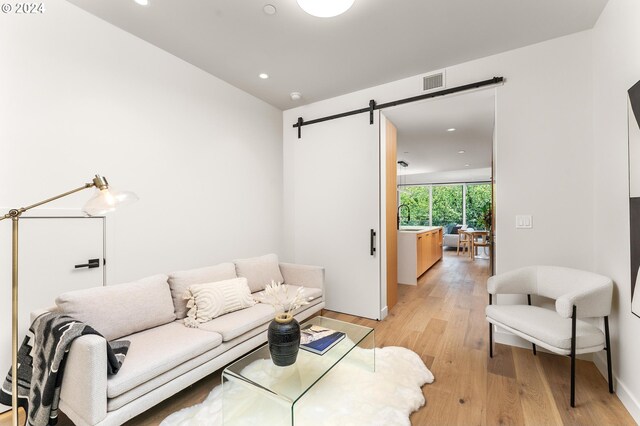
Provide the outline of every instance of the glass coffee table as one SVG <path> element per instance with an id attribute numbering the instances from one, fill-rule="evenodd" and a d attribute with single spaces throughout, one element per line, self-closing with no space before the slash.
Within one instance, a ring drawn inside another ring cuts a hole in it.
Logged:
<path id="1" fill-rule="evenodd" d="M 302 323 L 301 328 L 311 324 L 329 328 L 347 334 L 342 340 L 323 355 L 319 355 L 300 349 L 295 363 L 287 367 L 276 367 L 271 360 L 268 343 L 226 367 L 222 374 L 223 393 L 222 406 L 224 426 L 254 425 L 258 424 L 280 426 L 300 424 L 296 422 L 296 418 L 303 411 L 307 417 L 313 409 L 313 389 L 336 365 L 343 363 L 370 371 L 375 371 L 375 352 L 374 329 L 328 318 L 318 316 Z M 334 374 L 341 374 L 338 369 Z"/>

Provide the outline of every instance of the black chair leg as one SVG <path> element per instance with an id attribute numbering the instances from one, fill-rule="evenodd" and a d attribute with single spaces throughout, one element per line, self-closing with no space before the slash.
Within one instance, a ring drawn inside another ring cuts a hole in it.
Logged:
<path id="1" fill-rule="evenodd" d="M 571 347 L 571 351 L 570 355 L 571 359 L 571 390 L 570 403 L 571 407 L 575 407 L 575 375 L 576 353 L 576 307 L 574 304 L 572 315 L 572 324 Z"/>
<path id="2" fill-rule="evenodd" d="M 492 328 L 493 326 L 490 322 L 489 324 L 489 352 L 490 358 L 493 358 L 493 330 Z"/>
<path id="3" fill-rule="evenodd" d="M 489 352 L 490 358 L 493 358 L 493 326 L 489 321 Z M 492 303 L 492 294 L 489 294 L 489 305 L 493 304 Z"/>
<path id="4" fill-rule="evenodd" d="M 612 377 L 611 353 L 610 337 L 609 330 L 609 325 L 608 316 L 605 316 L 604 319 L 606 344 L 607 366 L 608 377 L 609 391 L 610 393 L 614 393 Z"/>
<path id="5" fill-rule="evenodd" d="M 529 294 L 527 294 L 527 299 L 529 307 L 530 306 L 532 305 L 531 299 L 531 295 Z M 532 344 L 532 347 L 534 356 L 537 355 L 536 345 L 534 344 Z"/>

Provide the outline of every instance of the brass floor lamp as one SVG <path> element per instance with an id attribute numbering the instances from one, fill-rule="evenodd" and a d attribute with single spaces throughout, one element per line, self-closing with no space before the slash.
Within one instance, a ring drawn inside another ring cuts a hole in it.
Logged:
<path id="1" fill-rule="evenodd" d="M 96 175 L 91 182 L 77 188 L 26 207 L 10 210 L 5 216 L 0 216 L 0 220 L 12 219 L 12 365 L 11 369 L 12 383 L 12 425 L 17 426 L 18 422 L 17 356 L 18 348 L 18 226 L 21 215 L 26 211 L 83 190 L 94 187 L 97 189 L 97 193 L 84 205 L 83 211 L 90 216 L 103 215 L 116 209 L 117 207 L 137 201 L 138 197 L 133 192 L 118 192 L 110 190 L 106 178 Z"/>

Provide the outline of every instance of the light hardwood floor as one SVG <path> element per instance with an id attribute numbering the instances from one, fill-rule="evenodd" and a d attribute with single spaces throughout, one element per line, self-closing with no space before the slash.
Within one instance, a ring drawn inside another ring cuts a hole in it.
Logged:
<path id="1" fill-rule="evenodd" d="M 609 394 L 606 381 L 591 362 L 578 360 L 576 378 L 576 408 L 569 407 L 569 358 L 540 352 L 535 357 L 530 350 L 496 344 L 493 360 L 488 357 L 488 326 L 484 316 L 484 308 L 488 299 L 485 285 L 488 275 L 487 260 L 473 260 L 463 256 L 456 256 L 454 252 L 445 252 L 444 258 L 420 278 L 417 286 L 401 285 L 398 292 L 398 303 L 384 321 L 379 322 L 324 310 L 324 316 L 374 327 L 377 346 L 404 346 L 417 352 L 435 375 L 435 382 L 423 387 L 426 404 L 411 416 L 412 425 L 635 425 L 634 421 L 616 396 Z M 131 421 L 126 425 L 156 425 L 170 413 L 202 401 L 213 387 L 220 383 L 220 370 Z M 61 419 L 60 426 L 71 424 L 65 419 Z M 0 425 L 9 425 L 7 419 L 0 421 Z"/>

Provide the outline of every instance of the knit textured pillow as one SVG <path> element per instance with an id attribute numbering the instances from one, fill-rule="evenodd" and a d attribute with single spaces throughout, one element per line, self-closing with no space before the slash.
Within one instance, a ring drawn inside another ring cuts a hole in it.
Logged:
<path id="1" fill-rule="evenodd" d="M 184 294 L 184 299 L 188 300 L 187 304 L 188 312 L 184 322 L 187 327 L 197 328 L 200 323 L 209 321 L 221 315 L 238 310 L 250 307 L 256 303 L 253 299 L 246 278 L 235 278 L 227 280 L 209 283 L 191 285 Z"/>

